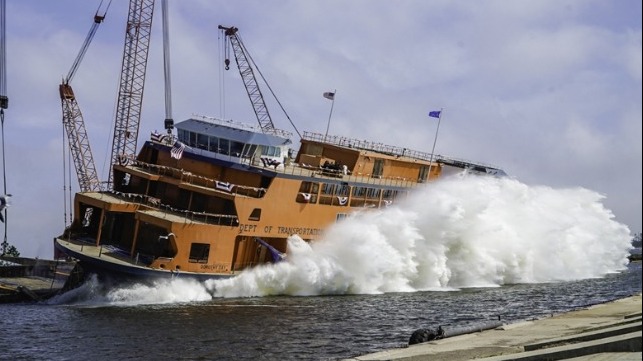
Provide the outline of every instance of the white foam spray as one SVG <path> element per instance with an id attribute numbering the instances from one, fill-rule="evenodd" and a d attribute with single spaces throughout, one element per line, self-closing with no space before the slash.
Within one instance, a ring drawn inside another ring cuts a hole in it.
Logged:
<path id="1" fill-rule="evenodd" d="M 470 287 L 494 287 L 506 284 L 551 282 L 600 277 L 626 268 L 631 238 L 630 231 L 626 226 L 615 221 L 612 212 L 602 205 L 603 195 L 583 188 L 555 189 L 543 186 L 528 186 L 514 179 L 473 176 L 460 176 L 437 181 L 419 189 L 403 202 L 385 209 L 359 212 L 329 228 L 323 239 L 309 244 L 294 236 L 289 238 L 287 260 L 278 264 L 264 265 L 246 271 L 234 278 L 206 282 L 206 286 L 215 297 L 248 297 L 276 295 L 369 294 L 391 292 L 410 292 L 422 290 L 447 290 Z"/>
<path id="2" fill-rule="evenodd" d="M 52 298 L 47 303 L 52 304 L 72 304 L 76 306 L 90 307 L 111 306 L 128 306 L 154 304 L 170 304 L 205 301 L 209 301 L 213 298 L 201 283 L 191 279 L 185 279 L 157 280 L 150 284 L 143 284 L 139 283 L 114 287 L 103 283 L 93 275 L 79 287 Z"/>

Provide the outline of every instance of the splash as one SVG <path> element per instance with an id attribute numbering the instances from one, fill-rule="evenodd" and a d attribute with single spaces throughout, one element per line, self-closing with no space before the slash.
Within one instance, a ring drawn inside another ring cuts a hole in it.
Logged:
<path id="1" fill-rule="evenodd" d="M 128 285 L 119 285 L 115 287 L 107 283 L 102 282 L 94 275 L 77 288 L 64 293 L 47 301 L 52 305 L 72 305 L 82 307 L 125 306 L 156 304 L 170 304 L 207 301 L 212 299 L 211 294 L 197 280 L 185 279 L 157 280 L 150 284 L 137 283 Z"/>
<path id="2" fill-rule="evenodd" d="M 279 295 L 371 294 L 391 292 L 411 292 L 425 290 L 447 290 L 471 287 L 495 287 L 507 284 L 556 282 L 600 277 L 626 268 L 631 237 L 628 227 L 615 221 L 612 213 L 600 203 L 604 197 L 597 193 L 583 188 L 555 189 L 543 186 L 528 186 L 514 179 L 472 176 L 462 176 L 437 181 L 412 193 L 407 200 L 386 209 L 359 212 L 327 229 L 323 240 L 307 243 L 297 236 L 289 237 L 287 261 L 276 264 L 259 266 L 230 279 L 207 281 L 204 286 L 216 297 L 249 297 Z"/>

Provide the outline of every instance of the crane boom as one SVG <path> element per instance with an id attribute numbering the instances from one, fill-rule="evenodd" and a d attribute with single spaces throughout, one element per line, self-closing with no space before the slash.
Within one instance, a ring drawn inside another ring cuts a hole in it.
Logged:
<path id="1" fill-rule="evenodd" d="M 68 84 L 63 83 L 59 86 L 59 90 L 61 99 L 63 119 L 63 124 L 65 128 L 69 144 L 69 148 L 73 159 L 77 174 L 79 186 L 81 192 L 94 191 L 101 191 L 101 185 L 96 170 L 81 110 L 76 100 L 72 87 Z"/>
<path id="2" fill-rule="evenodd" d="M 66 132 L 69 144 L 69 148 L 73 159 L 78 179 L 79 187 L 81 192 L 94 191 L 101 191 L 101 184 L 98 177 L 85 126 L 83 116 L 70 83 L 78 68 L 94 36 L 99 25 L 103 22 L 107 9 L 102 15 L 98 15 L 98 10 L 94 16 L 94 20 L 87 36 L 67 76 L 59 87 L 59 92 L 61 100 L 62 114 L 62 119 Z"/>
<path id="3" fill-rule="evenodd" d="M 238 35 L 238 28 L 234 27 L 225 27 L 219 24 L 218 28 L 224 31 L 225 37 L 229 40 L 234 52 L 236 62 L 246 90 L 260 126 L 263 132 L 269 134 L 275 133 L 275 128 L 267 108 L 265 101 L 258 84 L 250 61 L 251 60 L 246 49 Z M 229 69 L 229 60 L 226 58 L 226 70 Z"/>
<path id="4" fill-rule="evenodd" d="M 113 165 L 121 162 L 121 159 L 135 154 L 139 129 L 147 62 L 153 15 L 154 7 L 154 0 L 130 0 L 127 26 L 126 30 L 119 90 L 114 129 L 110 167 L 109 187 L 113 187 Z"/>

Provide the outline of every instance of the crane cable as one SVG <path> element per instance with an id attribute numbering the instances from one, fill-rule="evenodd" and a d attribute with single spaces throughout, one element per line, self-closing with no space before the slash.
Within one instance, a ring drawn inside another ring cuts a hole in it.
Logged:
<path id="1" fill-rule="evenodd" d="M 250 54 L 241 38 L 241 37 L 238 33 L 234 33 L 234 35 L 237 39 L 242 51 L 249 60 L 249 66 L 255 69 L 275 100 L 297 134 L 302 138 L 301 134 L 288 114 L 285 109 L 261 71 Z M 224 36 L 224 52 L 225 70 L 229 70 L 230 58 L 230 52 L 231 43 L 227 36 Z M 226 30 L 221 28 L 220 34 L 224 34 Z M 270 119 L 270 120 L 272 124 L 272 119 Z"/>
<path id="2" fill-rule="evenodd" d="M 240 35 L 236 35 L 240 40 L 240 45 L 243 47 L 244 51 L 252 64 L 257 71 L 266 86 L 281 109 L 283 113 L 286 117 L 297 134 L 302 138 L 301 134 L 288 114 L 282 104 L 277 97 L 275 93 L 259 68 L 252 57 L 249 53 L 244 44 L 241 40 Z"/>

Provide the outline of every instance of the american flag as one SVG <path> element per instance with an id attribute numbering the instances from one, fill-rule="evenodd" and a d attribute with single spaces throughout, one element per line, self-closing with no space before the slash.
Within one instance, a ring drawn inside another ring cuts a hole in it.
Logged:
<path id="1" fill-rule="evenodd" d="M 181 159 L 184 150 L 186 146 L 185 144 L 179 141 L 176 141 L 170 151 L 171 157 L 177 159 Z"/>

